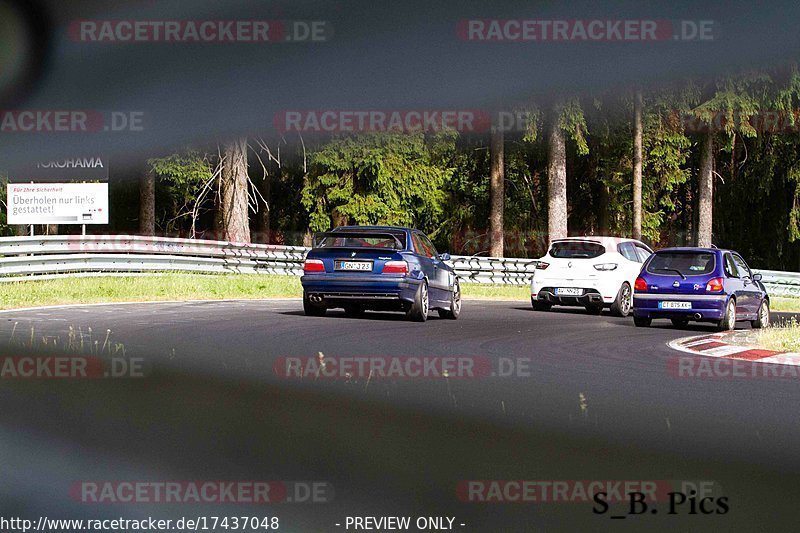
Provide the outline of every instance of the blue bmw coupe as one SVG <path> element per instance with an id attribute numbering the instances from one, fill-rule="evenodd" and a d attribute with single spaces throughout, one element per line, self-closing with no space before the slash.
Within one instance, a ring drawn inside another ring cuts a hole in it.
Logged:
<path id="1" fill-rule="evenodd" d="M 458 279 L 452 267 L 445 262 L 451 259 L 448 253 L 439 254 L 425 234 L 415 229 L 389 226 L 343 226 L 328 232 L 315 234 L 313 246 L 306 258 L 302 278 L 304 311 L 306 315 L 321 316 L 330 308 L 343 308 L 347 315 L 358 316 L 366 310 L 402 311 L 411 320 L 425 322 L 431 309 L 436 309 L 442 318 L 457 319 L 461 309 L 461 293 Z"/>

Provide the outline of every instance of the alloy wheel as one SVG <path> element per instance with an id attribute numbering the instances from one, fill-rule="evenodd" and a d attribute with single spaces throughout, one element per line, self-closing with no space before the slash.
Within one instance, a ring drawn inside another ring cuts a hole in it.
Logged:
<path id="1" fill-rule="evenodd" d="M 624 283 L 621 305 L 621 311 L 625 316 L 629 313 L 632 306 L 632 292 L 630 286 Z"/>

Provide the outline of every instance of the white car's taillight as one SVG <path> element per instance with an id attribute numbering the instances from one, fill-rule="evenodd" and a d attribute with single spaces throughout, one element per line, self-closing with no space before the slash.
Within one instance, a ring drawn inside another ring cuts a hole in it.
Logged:
<path id="1" fill-rule="evenodd" d="M 599 264 L 594 264 L 593 266 L 596 270 L 601 271 L 611 271 L 616 269 L 618 265 L 616 264 L 618 263 L 603 263 Z"/>

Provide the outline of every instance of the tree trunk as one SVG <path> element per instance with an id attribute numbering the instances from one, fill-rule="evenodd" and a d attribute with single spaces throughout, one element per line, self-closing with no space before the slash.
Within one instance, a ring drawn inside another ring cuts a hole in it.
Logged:
<path id="1" fill-rule="evenodd" d="M 155 232 L 155 176 L 152 170 L 149 170 L 140 176 L 140 199 L 139 222 L 139 234 L 147 236 L 152 236 Z"/>
<path id="2" fill-rule="evenodd" d="M 490 256 L 503 258 L 504 252 L 504 135 L 502 129 L 498 127 L 493 129 L 491 135 L 490 160 Z"/>
<path id="3" fill-rule="evenodd" d="M 712 243 L 713 199 L 713 133 L 710 131 L 705 134 L 703 141 L 703 146 L 699 178 L 698 197 L 698 210 L 697 243 L 698 247 L 710 247 Z"/>
<path id="4" fill-rule="evenodd" d="M 221 221 L 224 240 L 235 242 L 250 243 L 250 235 L 248 213 L 248 200 L 247 145 L 246 138 L 239 138 L 224 145 L 221 178 L 221 194 L 222 198 L 221 213 Z"/>
<path id="5" fill-rule="evenodd" d="M 553 116 L 549 135 L 548 172 L 548 231 L 549 242 L 567 237 L 568 233 L 567 223 L 566 160 L 564 132 L 559 125 L 559 112 L 557 109 Z"/>
<path id="6" fill-rule="evenodd" d="M 634 239 L 641 239 L 642 233 L 642 148 L 643 137 L 642 116 L 642 95 L 641 91 L 637 91 L 635 95 L 634 104 L 634 142 L 633 165 L 633 230 L 632 234 Z"/>
<path id="7" fill-rule="evenodd" d="M 45 234 L 48 235 L 57 235 L 59 230 L 59 225 L 57 224 L 48 224 L 44 226 Z"/>
<path id="8" fill-rule="evenodd" d="M 676 241 L 676 245 L 691 246 L 694 244 L 693 233 L 694 235 L 694 227 L 693 223 L 694 219 L 694 212 L 693 185 L 690 180 L 682 185 L 684 194 L 683 195 L 683 202 L 682 219 L 684 230 L 685 230 L 681 237 L 681 240 Z"/>
<path id="9" fill-rule="evenodd" d="M 16 236 L 28 236 L 30 233 L 30 226 L 28 225 L 24 225 L 20 224 L 18 225 L 14 225 L 15 233 Z"/>

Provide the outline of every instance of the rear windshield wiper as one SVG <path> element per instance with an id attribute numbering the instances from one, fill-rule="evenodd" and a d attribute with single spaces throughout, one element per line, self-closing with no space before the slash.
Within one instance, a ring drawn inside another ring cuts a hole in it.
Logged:
<path id="1" fill-rule="evenodd" d="M 663 271 L 674 272 L 681 276 L 682 279 L 685 280 L 687 279 L 685 275 L 680 271 L 676 269 L 668 268 L 661 268 L 656 270 Z"/>

